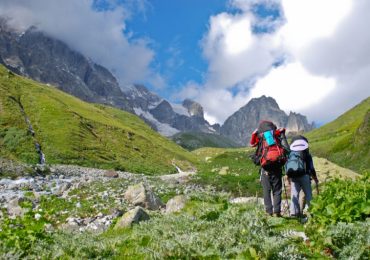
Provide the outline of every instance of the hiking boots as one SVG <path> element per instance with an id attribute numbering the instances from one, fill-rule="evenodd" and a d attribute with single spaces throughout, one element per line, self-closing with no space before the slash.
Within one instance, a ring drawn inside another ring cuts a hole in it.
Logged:
<path id="1" fill-rule="evenodd" d="M 273 216 L 276 217 L 282 217 L 281 213 L 280 212 L 278 213 L 274 213 Z"/>

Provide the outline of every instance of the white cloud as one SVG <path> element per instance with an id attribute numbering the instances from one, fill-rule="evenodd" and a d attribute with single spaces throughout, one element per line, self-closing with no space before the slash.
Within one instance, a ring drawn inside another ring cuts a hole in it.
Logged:
<path id="1" fill-rule="evenodd" d="M 370 23 L 370 1 L 364 0 L 262 0 L 229 0 L 229 6 L 240 10 L 236 14 L 222 13 L 210 18 L 209 29 L 202 41 L 203 54 L 209 63 L 208 73 L 203 84 L 197 88 L 197 100 L 203 105 L 208 116 L 222 122 L 251 98 L 262 94 L 274 97 L 283 109 L 304 113 L 312 120 L 324 122 L 331 120 L 370 95 L 368 84 L 370 80 L 370 35 L 367 28 Z M 266 19 L 262 21 L 252 13 L 256 4 L 263 4 L 268 7 L 281 8 L 282 18 L 277 20 Z M 271 33 L 256 34 L 252 32 L 251 26 L 261 22 L 273 23 Z M 283 65 L 275 68 L 273 64 L 284 56 Z M 235 86 L 244 86 L 236 91 L 235 91 Z"/>
<path id="2" fill-rule="evenodd" d="M 351 4 L 352 0 L 297 0 L 282 0 L 282 6 L 286 22 L 279 32 L 286 48 L 296 56 L 302 55 L 306 49 L 316 40 L 321 38 L 332 37 L 340 22 L 348 15 L 351 10 Z"/>
<path id="3" fill-rule="evenodd" d="M 121 6 L 115 6 L 104 11 L 99 11 L 93 10 L 93 0 L 65 0 L 61 1 L 55 0 L 2 0 L 0 3 L 0 15 L 10 18 L 10 24 L 20 29 L 25 29 L 32 25 L 36 25 L 40 30 L 44 31 L 50 35 L 65 42 L 74 49 L 111 70 L 119 79 L 122 85 L 136 81 L 142 81 L 153 77 L 157 77 L 156 81 L 161 77 L 150 69 L 150 64 L 155 53 L 148 47 L 148 40 L 144 39 L 130 39 L 129 34 L 125 30 L 125 22 L 130 15 L 129 11 Z M 143 8 L 141 5 L 137 8 Z"/>
<path id="4" fill-rule="evenodd" d="M 205 58 L 209 61 L 209 65 L 207 79 L 207 85 L 216 88 L 229 88 L 256 75 L 266 72 L 279 54 L 280 53 L 274 51 L 276 41 L 268 35 L 255 37 L 252 32 L 252 23 L 253 17 L 249 14 L 233 14 L 222 13 L 210 18 L 210 28 L 208 32 L 204 37 L 202 41 L 202 47 Z"/>
<path id="5" fill-rule="evenodd" d="M 335 88 L 336 82 L 334 78 L 326 78 L 314 75 L 310 73 L 298 62 L 295 62 L 280 66 L 271 70 L 269 74 L 259 79 L 249 94 L 252 97 L 259 97 L 263 95 L 274 97 L 282 110 L 289 112 L 293 106 L 295 111 L 301 111 L 310 107 L 319 105 L 322 100 Z"/>

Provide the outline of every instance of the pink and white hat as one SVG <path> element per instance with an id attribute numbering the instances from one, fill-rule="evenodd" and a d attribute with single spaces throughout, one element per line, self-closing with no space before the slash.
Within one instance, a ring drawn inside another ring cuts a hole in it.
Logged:
<path id="1" fill-rule="evenodd" d="M 290 146 L 290 150 L 295 151 L 302 151 L 308 148 L 308 144 L 305 140 L 301 139 L 294 141 Z"/>

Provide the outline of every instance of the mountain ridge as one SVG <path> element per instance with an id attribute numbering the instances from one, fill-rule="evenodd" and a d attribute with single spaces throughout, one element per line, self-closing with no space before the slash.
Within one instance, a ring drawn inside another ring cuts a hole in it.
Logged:
<path id="1" fill-rule="evenodd" d="M 287 128 L 287 134 L 293 134 L 300 133 L 309 131 L 313 129 L 313 124 L 309 124 L 306 117 L 298 113 L 290 112 L 289 116 L 282 110 L 281 110 L 275 99 L 264 95 L 258 98 L 253 98 L 245 105 L 226 119 L 225 123 L 221 127 L 221 135 L 225 136 L 237 143 L 241 145 L 247 145 L 252 132 L 257 128 L 260 121 L 263 120 L 268 120 L 274 122 L 279 127 Z"/>
<path id="2" fill-rule="evenodd" d="M 220 135 L 231 139 L 241 145 L 246 145 L 248 136 L 257 125 L 257 122 L 248 121 L 248 127 L 241 120 L 249 119 L 240 115 L 236 120 L 230 119 L 239 111 L 243 111 L 244 106 L 228 118 L 222 127 L 218 124 L 211 125 L 204 117 L 203 107 L 195 101 L 187 99 L 180 104 L 173 104 L 151 92 L 143 85 L 138 84 L 122 87 L 114 76 L 109 70 L 87 58 L 70 48 L 63 42 L 47 35 L 33 26 L 24 32 L 16 32 L 7 26 L 6 20 L 0 20 L 0 62 L 16 73 L 56 87 L 83 100 L 90 102 L 110 105 L 137 115 L 143 119 L 151 128 L 168 137 L 181 132 L 196 132 Z M 289 121 L 288 125 L 300 132 L 309 129 L 305 124 L 307 120 L 301 115 L 293 113 L 288 119 L 277 119 L 278 125 L 282 125 L 281 121 Z M 281 117 L 285 118 L 284 112 L 281 112 L 275 100 L 266 98 L 273 114 L 280 113 Z M 263 119 L 268 119 L 270 115 L 266 114 Z M 233 126 L 228 127 L 228 122 L 232 122 Z M 253 98 L 250 102 L 257 102 Z"/>
<path id="3" fill-rule="evenodd" d="M 370 141 L 369 137 L 370 129 L 370 97 L 368 97 L 361 102 L 332 121 L 306 134 L 310 141 L 310 145 L 312 152 L 319 156 L 326 158 L 334 162 L 343 167 L 363 173 L 370 172 Z"/>

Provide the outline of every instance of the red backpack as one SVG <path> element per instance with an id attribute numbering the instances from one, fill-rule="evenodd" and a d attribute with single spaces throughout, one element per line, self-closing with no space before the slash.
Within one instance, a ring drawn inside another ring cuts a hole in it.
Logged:
<path id="1" fill-rule="evenodd" d="M 280 135 L 285 132 L 285 129 L 277 129 L 275 125 L 271 122 L 267 121 L 262 121 L 257 131 L 251 135 L 254 143 L 258 146 L 256 152 L 254 161 L 261 165 L 267 171 L 279 168 L 285 164 L 286 160 L 285 150 L 281 144 Z"/>

